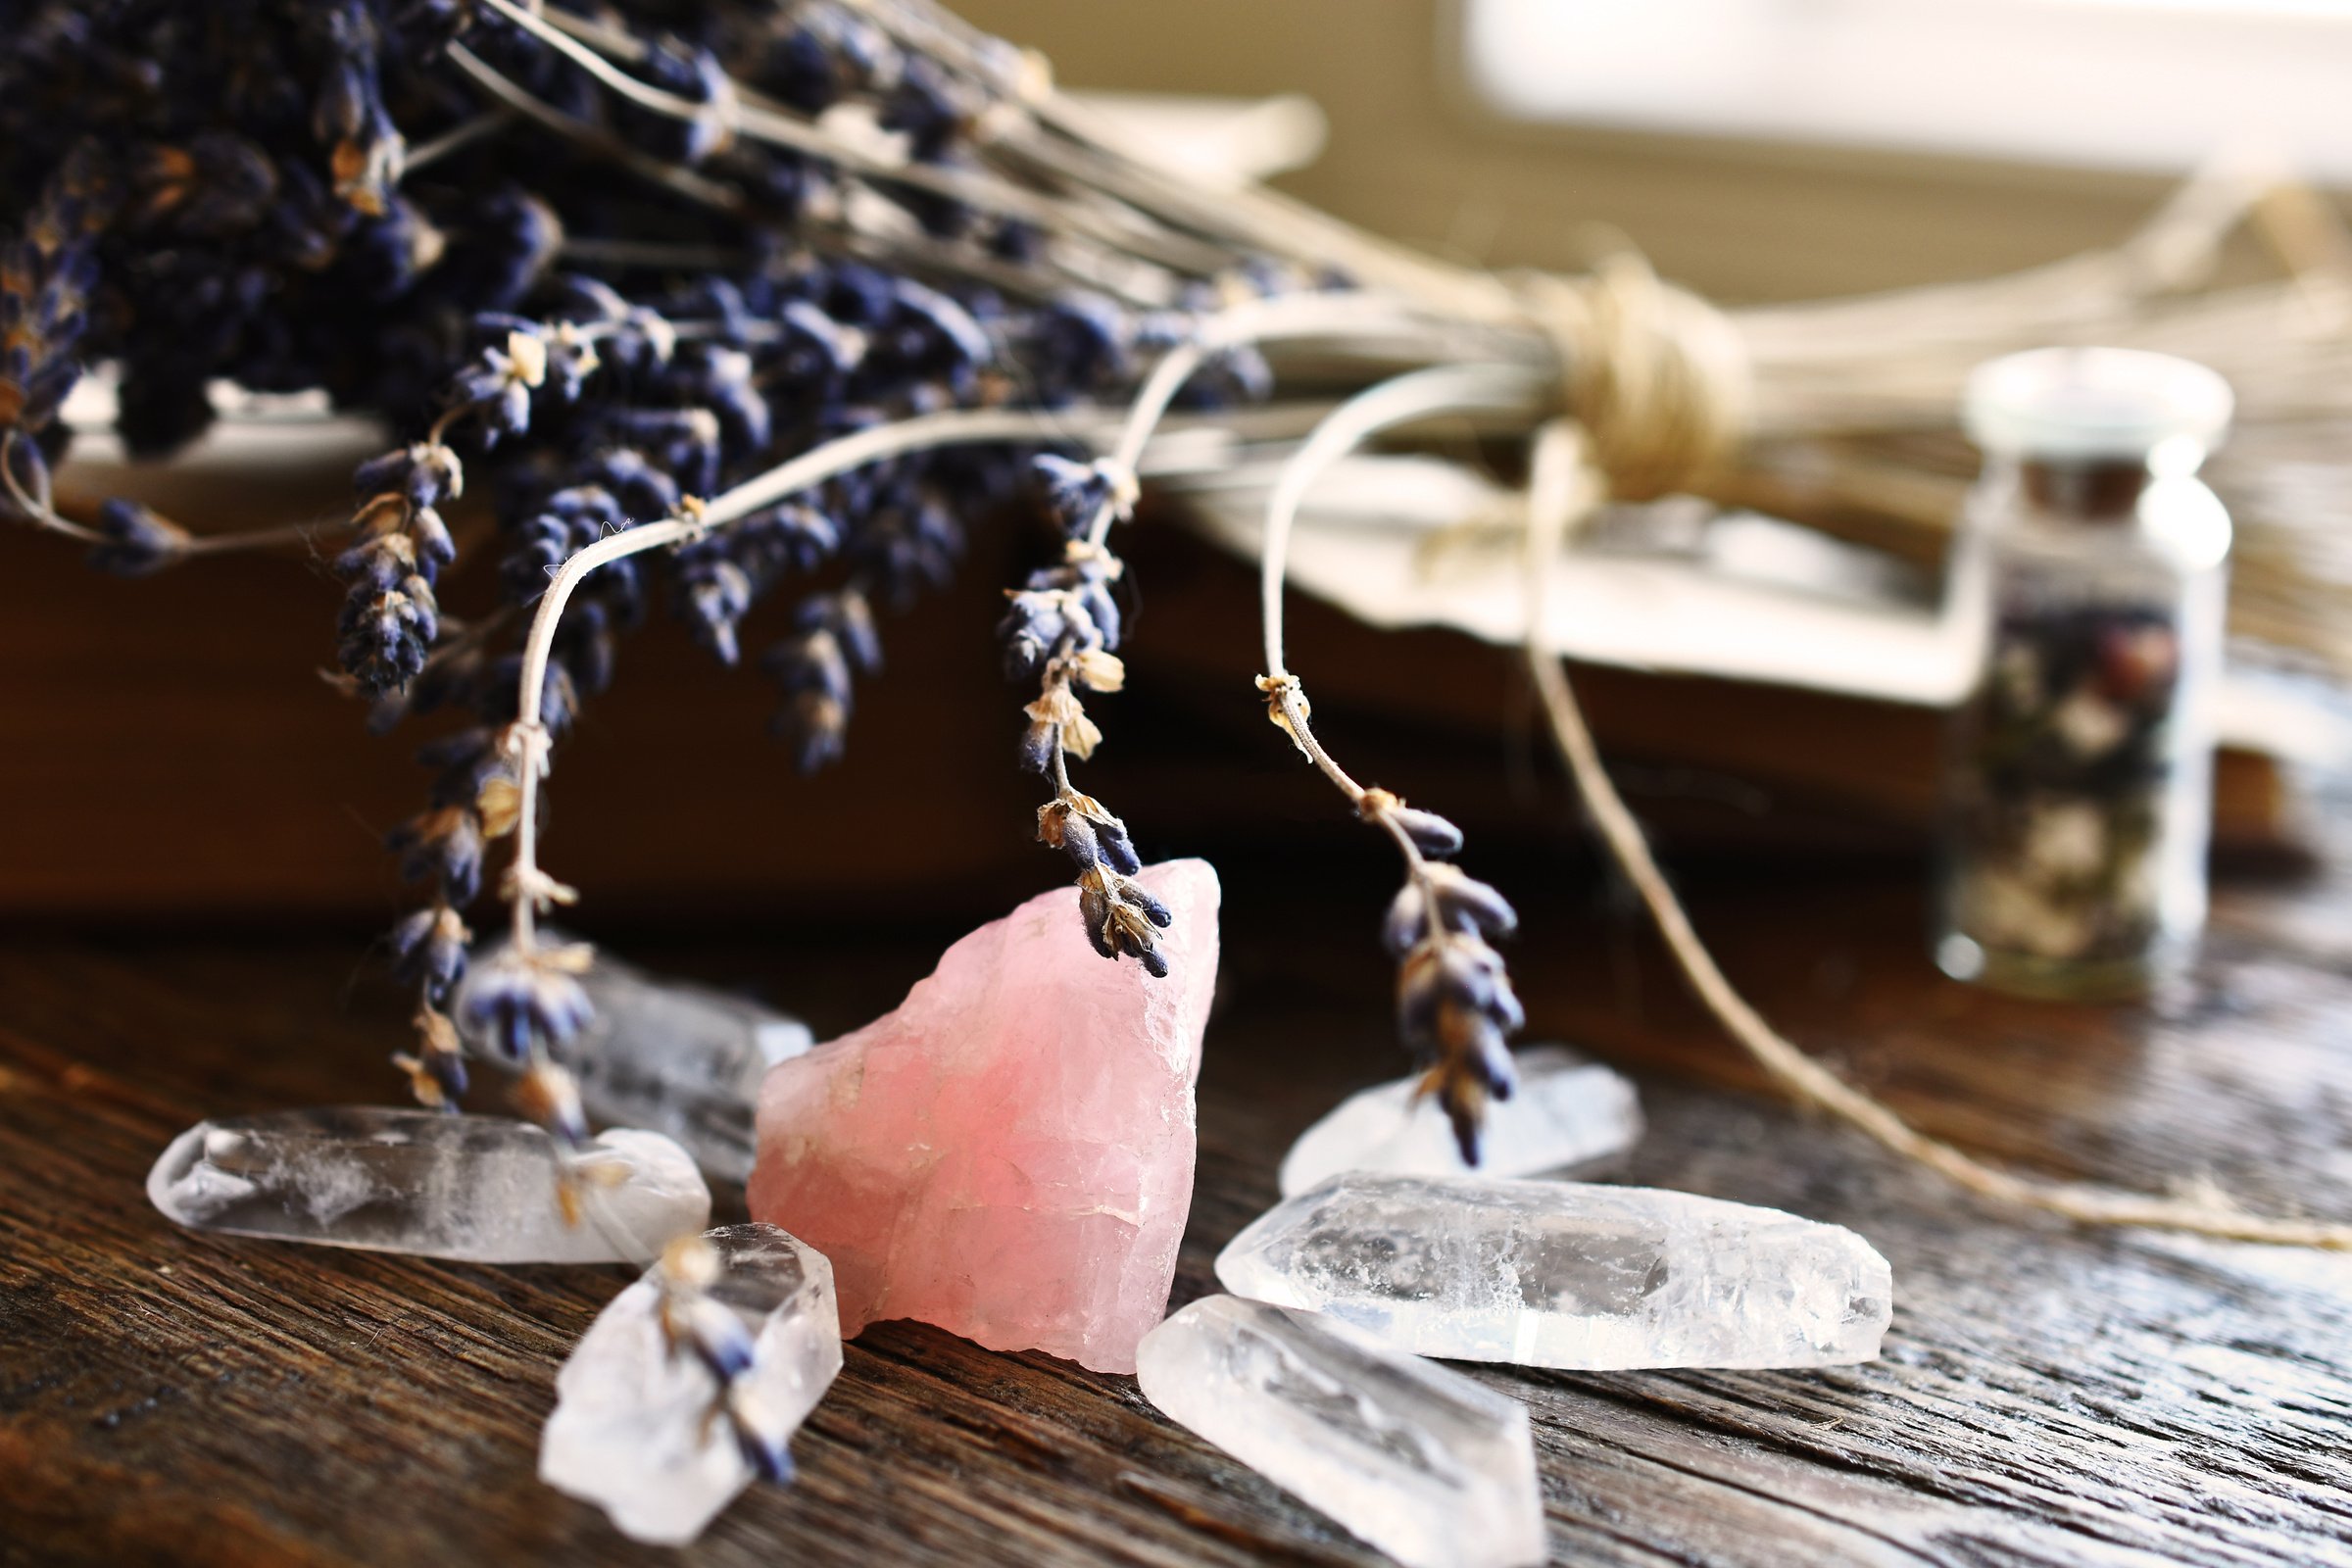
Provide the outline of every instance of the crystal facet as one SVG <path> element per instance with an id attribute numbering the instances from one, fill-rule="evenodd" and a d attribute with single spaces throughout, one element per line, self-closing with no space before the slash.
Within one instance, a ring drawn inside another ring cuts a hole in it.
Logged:
<path id="1" fill-rule="evenodd" d="M 1256 1299 L 1329 1313 L 1401 1348 L 1428 1355 L 1570 1369 L 1753 1368 L 1846 1364 L 1875 1358 L 1890 1317 L 1891 1280 L 1887 1262 L 1852 1231 L 1765 1208 L 1652 1189 L 1470 1177 L 1431 1178 L 1353 1173 L 1334 1178 L 1262 1215 L 1223 1250 L 1215 1271 L 1228 1290 Z"/>
<path id="2" fill-rule="evenodd" d="M 148 1195 L 159 1211 L 185 1227 L 268 1238 L 492 1263 L 646 1261 L 671 1239 L 709 1224 L 710 1192 L 686 1152 L 658 1134 L 629 1130 L 609 1131 L 568 1160 L 581 1218 L 566 1224 L 560 1194 L 558 1145 L 539 1127 L 510 1119 L 346 1105 L 204 1121 L 173 1140 L 149 1173 Z"/>
<path id="3" fill-rule="evenodd" d="M 637 1540 L 666 1544 L 690 1543 L 755 1476 L 719 1406 L 721 1384 L 704 1360 L 671 1343 L 663 1329 L 659 1265 L 605 1307 L 557 1375 L 558 1404 L 544 1430 L 538 1469 L 543 1482 L 601 1505 L 620 1530 Z M 776 1227 L 751 1223 L 708 1232 L 721 1270 L 703 1294 L 738 1319 L 753 1346 L 749 1368 L 737 1375 L 736 1411 L 757 1410 L 762 1438 L 779 1449 L 822 1396 L 844 1364 L 830 1265 L 820 1254 Z"/>
<path id="4" fill-rule="evenodd" d="M 1523 1176 L 1585 1165 L 1624 1152 L 1641 1138 L 1642 1123 L 1635 1087 L 1615 1071 L 1558 1046 L 1537 1046 L 1514 1053 L 1519 1087 L 1510 1100 L 1490 1103 L 1482 1137 L 1482 1161 L 1475 1174 L 1503 1177 Z M 1354 1094 L 1305 1131 L 1293 1145 L 1280 1169 L 1280 1192 L 1287 1198 L 1306 1191 L 1331 1176 L 1352 1170 L 1423 1175 L 1470 1175 L 1447 1118 L 1433 1099 L 1421 1094 L 1418 1076 L 1383 1084 Z"/>
<path id="5" fill-rule="evenodd" d="M 1136 1342 L 1162 1318 L 1191 1199 L 1197 1140 L 1193 1090 L 1217 962 L 1218 880 L 1205 862 L 1189 859 L 1149 868 L 1137 879 L 1173 912 L 1160 944 L 1171 973 L 1155 980 L 1132 960 L 1106 961 L 1089 947 L 1072 887 L 1046 894 L 956 942 L 894 1013 L 770 1071 L 760 1098 L 760 1155 L 748 1192 L 754 1216 L 785 1226 L 823 1251 L 835 1267 L 846 1335 L 881 1318 L 919 1318 L 998 1349 L 1039 1348 L 1102 1371 L 1132 1372 Z"/>
<path id="6" fill-rule="evenodd" d="M 639 1127 L 665 1135 L 687 1150 L 710 1177 L 740 1183 L 747 1180 L 754 1161 L 756 1104 L 760 1081 L 769 1066 L 810 1050 L 814 1039 L 806 1024 L 744 998 L 694 983 L 656 977 L 600 950 L 580 981 L 595 1011 L 577 1038 L 566 1047 L 564 1059 L 577 1077 L 584 1107 L 597 1125 Z M 463 984 L 451 1011 L 461 1021 L 468 1016 Z"/>
<path id="7" fill-rule="evenodd" d="M 1519 1403 L 1451 1370 L 1396 1349 L 1330 1318 L 1225 1295 L 1196 1301 L 1148 1334 L 1137 1354 L 1142 1391 L 1162 1413 L 1227 1451 L 1410 1568 L 1514 1568 L 1545 1558 L 1544 1516 L 1527 1413 Z"/>

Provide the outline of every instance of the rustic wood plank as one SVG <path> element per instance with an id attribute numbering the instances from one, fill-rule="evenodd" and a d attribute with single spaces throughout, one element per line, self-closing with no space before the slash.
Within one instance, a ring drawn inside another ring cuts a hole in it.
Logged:
<path id="1" fill-rule="evenodd" d="M 1532 904 L 1515 963 L 1542 1032 L 1582 1039 L 1642 1074 L 1653 1129 L 1624 1177 L 1788 1207 L 1861 1229 L 1894 1263 L 1898 1311 L 1883 1361 L 1808 1374 L 1544 1374 L 1473 1368 L 1535 1412 L 1556 1562 L 1621 1564 L 2352 1564 L 2352 1261 L 2135 1235 L 2089 1235 L 1987 1212 L 1765 1097 L 1677 992 L 1648 943 L 1606 905 L 1567 889 Z M 147 1208 L 139 1179 L 170 1134 L 206 1112 L 384 1095 L 399 1009 L 359 968 L 359 936 L 292 939 L 22 938 L 0 953 L 0 1562 L 345 1563 L 655 1561 L 533 1478 L 535 1439 L 561 1356 L 625 1273 L 592 1268 L 487 1269 L 179 1233 Z M 2352 927 L 2333 882 L 2248 889 L 2225 899 L 2208 962 L 2161 1007 L 2105 1012 L 2012 1004 L 1940 981 L 1918 955 L 1915 883 L 1881 877 L 1799 887 L 1736 883 L 1695 890 L 1699 916 L 1768 1009 L 1929 1125 L 2003 1156 L 2132 1182 L 2209 1171 L 2253 1199 L 2352 1213 L 2352 1056 L 2333 1027 L 2352 1005 Z M 865 1334 L 798 1446 L 802 1483 L 746 1498 L 683 1558 L 698 1563 L 1366 1563 L 1378 1560 L 1326 1521 L 1154 1415 L 1131 1382 L 898 1323 Z M 1392 1072 L 1382 962 L 1364 934 L 1383 892 L 1373 870 L 1317 869 L 1311 904 L 1243 860 L 1229 902 L 1228 964 L 1203 1081 L 1200 1182 L 1177 1299 L 1210 1291 L 1213 1250 L 1273 1198 L 1272 1166 L 1289 1139 L 1340 1092 Z M 617 944 L 646 959 L 761 985 L 833 1029 L 888 1006 L 949 933 L 892 929 L 683 949 L 674 938 Z"/>

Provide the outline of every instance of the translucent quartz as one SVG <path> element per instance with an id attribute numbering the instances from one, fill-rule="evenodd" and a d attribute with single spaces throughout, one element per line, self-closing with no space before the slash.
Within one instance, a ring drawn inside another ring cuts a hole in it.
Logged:
<path id="1" fill-rule="evenodd" d="M 1874 1359 L 1890 1317 L 1891 1280 L 1887 1263 L 1853 1232 L 1765 1208 L 1652 1189 L 1470 1177 L 1426 1178 L 1351 1172 L 1283 1202 L 1247 1228 L 1220 1253 L 1215 1271 L 1228 1290 L 1251 1298 L 1329 1313 L 1398 1348 L 1427 1355 L 1570 1369 L 1796 1367 Z"/>
<path id="2" fill-rule="evenodd" d="M 637 1540 L 665 1544 L 689 1544 L 750 1483 L 754 1475 L 717 1404 L 721 1389 L 708 1365 L 687 1350 L 674 1350 L 662 1332 L 657 1275 L 652 1270 L 601 1312 L 557 1376 L 558 1404 L 543 1433 L 538 1474 L 543 1482 L 602 1506 L 620 1530 Z M 734 1312 L 755 1341 L 743 1408 L 756 1408 L 765 1435 L 780 1443 L 800 1426 L 841 1371 L 843 1357 L 831 1268 L 820 1254 L 773 1225 L 746 1224 L 707 1232 L 723 1267 L 706 1295 Z"/>
<path id="3" fill-rule="evenodd" d="M 149 1173 L 148 1196 L 164 1215 L 190 1228 L 318 1244 L 492 1263 L 646 1261 L 671 1239 L 709 1223 L 710 1192 L 685 1151 L 656 1133 L 609 1131 L 571 1160 L 583 1208 L 581 1223 L 566 1224 L 559 1201 L 556 1145 L 540 1128 L 515 1120 L 386 1107 L 351 1106 L 287 1111 L 202 1122 L 173 1140 Z"/>
<path id="4" fill-rule="evenodd" d="M 1642 1124 L 1636 1088 L 1617 1072 L 1557 1046 L 1536 1046 L 1514 1053 L 1520 1083 L 1511 1100 L 1490 1104 L 1477 1174 L 1507 1177 L 1564 1170 L 1626 1152 L 1641 1138 Z M 1358 1092 L 1311 1126 L 1294 1143 L 1279 1171 L 1280 1192 L 1287 1198 L 1302 1192 L 1348 1169 L 1426 1175 L 1469 1174 L 1446 1117 L 1433 1099 L 1418 1095 L 1417 1075 Z"/>
<path id="5" fill-rule="evenodd" d="M 754 1159 L 756 1102 L 766 1068 L 810 1050 L 813 1038 L 806 1024 L 744 998 L 694 983 L 656 977 L 599 950 L 582 981 L 595 1014 L 564 1055 L 578 1078 L 584 1107 L 597 1125 L 627 1126 L 662 1133 L 687 1150 L 710 1177 L 740 1183 L 747 1181 Z M 466 1017 L 463 985 L 453 1014 Z"/>
<path id="6" fill-rule="evenodd" d="M 1388 1347 L 1330 1318 L 1220 1295 L 1194 1302 L 1147 1335 L 1138 1352 L 1142 1392 L 1161 1410 L 1410 1568 L 1512 1568 L 1545 1559 L 1544 1523 L 1527 1413 L 1519 1403 L 1455 1372 Z"/>
<path id="7" fill-rule="evenodd" d="M 1183 860 L 1148 867 L 1138 878 L 1175 916 L 1161 943 L 1171 972 L 1154 980 L 1134 959 L 1104 960 L 1089 947 L 1075 887 L 1054 890 L 956 941 L 894 1012 L 771 1071 L 761 1092 L 760 1160 L 747 1194 L 753 1215 L 785 1226 L 823 1251 L 836 1268 L 845 1334 L 880 1319 L 917 1318 L 998 1349 L 1039 1348 L 1102 1372 L 1133 1372 L 1136 1343 L 1163 1317 L 1191 1200 L 1197 1147 L 1194 1088 L 1217 965 L 1219 882 L 1205 861 Z"/>

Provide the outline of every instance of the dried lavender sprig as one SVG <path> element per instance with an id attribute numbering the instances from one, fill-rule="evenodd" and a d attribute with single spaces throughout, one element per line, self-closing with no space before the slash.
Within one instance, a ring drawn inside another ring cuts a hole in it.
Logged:
<path id="1" fill-rule="evenodd" d="M 1105 543 L 1111 524 L 1131 514 L 1141 489 L 1137 469 L 1148 444 L 1185 385 L 1218 355 L 1253 345 L 1349 331 L 1372 319 L 1394 327 L 1396 316 L 1391 302 L 1347 294 L 1257 300 L 1200 320 L 1157 361 L 1136 394 L 1109 454 L 1084 466 L 1048 454 L 1035 460 L 1050 509 L 1068 537 L 1062 564 L 1031 573 L 1022 588 L 1008 593 L 1009 610 L 999 629 L 1011 678 L 1038 680 L 1039 696 L 1022 709 L 1029 721 L 1018 754 L 1025 767 L 1050 777 L 1054 793 L 1038 810 L 1037 839 L 1069 855 L 1078 868 L 1081 918 L 1090 943 L 1106 959 L 1132 955 L 1156 978 L 1168 972 L 1155 933 L 1170 924 L 1170 912 L 1133 878 L 1142 867 L 1124 821 L 1070 782 L 1068 760 L 1088 760 L 1102 736 L 1078 694 L 1117 692 L 1124 685 L 1125 669 L 1117 655 L 1123 620 L 1112 593 L 1126 566 Z"/>
<path id="2" fill-rule="evenodd" d="M 1550 390 L 1544 377 L 1510 366 L 1447 366 L 1396 376 L 1340 405 L 1286 463 L 1269 498 L 1261 549 L 1261 601 L 1267 671 L 1257 682 L 1273 720 L 1353 805 L 1360 818 L 1388 833 L 1405 861 L 1406 882 L 1391 908 L 1384 939 L 1399 962 L 1397 1004 L 1399 1032 L 1426 1068 L 1421 1091 L 1435 1095 L 1447 1114 L 1466 1162 L 1477 1164 L 1485 1106 L 1490 1099 L 1507 1099 L 1516 1084 L 1505 1041 L 1525 1020 L 1500 959 L 1486 940 L 1513 929 L 1516 916 L 1499 894 L 1442 859 L 1459 850 L 1462 836 L 1446 818 L 1407 807 L 1394 792 L 1357 783 L 1325 749 L 1310 727 L 1311 709 L 1299 680 L 1286 667 L 1283 632 L 1283 592 L 1289 541 L 1298 511 L 1314 480 L 1333 463 L 1381 431 L 1442 414 L 1488 411 L 1526 414 L 1538 409 Z"/>

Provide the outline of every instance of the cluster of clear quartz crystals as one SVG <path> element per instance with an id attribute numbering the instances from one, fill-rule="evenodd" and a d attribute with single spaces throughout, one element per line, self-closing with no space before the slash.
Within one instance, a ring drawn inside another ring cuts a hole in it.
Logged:
<path id="1" fill-rule="evenodd" d="M 1642 1126 L 1630 1084 L 1561 1050 L 1521 1053 L 1522 1096 L 1495 1109 L 1489 1172 L 1471 1173 L 1410 1081 L 1377 1087 L 1347 1101 L 1299 1139 L 1282 1167 L 1284 1201 L 1245 1230 L 1217 1258 L 1217 1276 L 1233 1295 L 1197 1301 L 1152 1331 L 1139 1352 L 1144 1391 L 1160 1409 L 1411 1568 L 1516 1568 L 1544 1558 L 1543 1512 L 1526 1411 L 1499 1393 L 1421 1356 L 1560 1368 L 1787 1367 L 1837 1365 L 1874 1358 L 1890 1318 L 1891 1279 L 1886 1262 L 1853 1232 L 1769 1209 L 1649 1189 L 1506 1179 L 1511 1174 L 1577 1166 L 1630 1148 Z"/>

